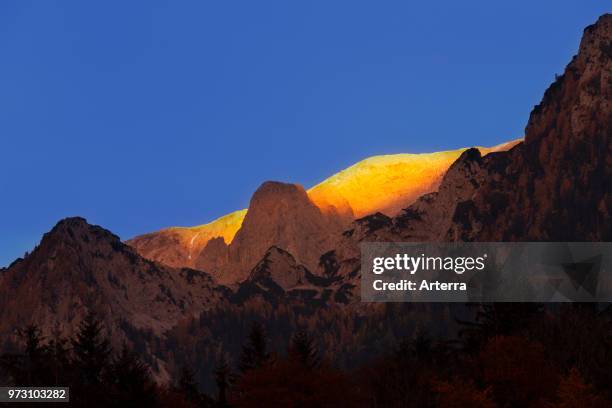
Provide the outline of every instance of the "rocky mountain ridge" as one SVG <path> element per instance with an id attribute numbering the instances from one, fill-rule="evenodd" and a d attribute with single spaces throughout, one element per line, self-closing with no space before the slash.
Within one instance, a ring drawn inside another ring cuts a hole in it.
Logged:
<path id="1" fill-rule="evenodd" d="M 196 227 L 175 227 L 142 235 L 126 242 L 132 246 L 144 257 L 175 267 L 189 267 L 209 272 L 223 283 L 235 284 L 244 279 L 270 246 L 275 245 L 290 251 L 298 260 L 316 272 L 318 256 L 333 247 L 343 229 L 356 219 L 376 211 L 394 215 L 422 194 L 436 190 L 446 170 L 466 148 L 449 151 L 421 154 L 404 154 L 377 156 L 366 159 L 336 174 L 301 194 L 293 194 L 296 204 L 281 217 L 265 218 L 270 214 L 258 210 L 261 206 L 256 198 L 269 189 L 267 199 L 270 209 L 274 206 L 273 201 L 289 203 L 292 192 L 304 190 L 301 186 L 287 183 L 269 182 L 263 183 L 254 194 L 248 209 L 235 212 L 204 225 Z M 251 239 L 248 245 L 243 241 L 256 222 L 263 226 L 274 224 L 275 228 L 265 228 L 258 232 L 259 240 Z M 483 154 L 506 150 L 517 144 L 519 139 L 489 148 L 477 147 Z M 291 228 L 299 224 L 306 227 L 310 233 L 297 237 Z"/>
<path id="2" fill-rule="evenodd" d="M 335 250 L 333 261 L 342 266 L 339 274 L 346 277 L 359 267 L 359 243 L 366 241 L 480 241 L 484 242 L 521 241 L 612 241 L 612 108 L 609 103 L 612 92 L 612 15 L 606 14 L 595 24 L 586 28 L 578 53 L 567 66 L 564 73 L 547 89 L 541 102 L 531 113 L 525 134 L 525 141 L 506 151 L 495 152 L 484 156 L 476 149 L 466 150 L 445 174 L 438 191 L 424 195 L 394 218 L 376 213 L 355 221 Z"/>
<path id="3" fill-rule="evenodd" d="M 103 317 L 110 335 L 118 343 L 128 338 L 128 330 L 141 330 L 160 336 L 183 318 L 195 316 L 227 296 L 227 289 L 219 285 L 206 273 L 190 269 L 176 269 L 142 258 L 130 247 L 122 243 L 118 237 L 101 227 L 89 225 L 83 218 L 75 217 L 62 220 L 49 232 L 44 235 L 39 245 L 24 259 L 19 259 L 3 272 L 0 286 L 0 337 L 13 335 L 16 328 L 35 321 L 47 336 L 55 331 L 70 335 L 86 314 L 92 311 Z"/>

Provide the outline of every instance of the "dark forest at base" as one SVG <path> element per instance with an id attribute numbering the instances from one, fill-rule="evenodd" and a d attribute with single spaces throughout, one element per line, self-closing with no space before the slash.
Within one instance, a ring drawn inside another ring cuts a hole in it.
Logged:
<path id="1" fill-rule="evenodd" d="M 261 323 L 253 321 L 237 355 L 220 352 L 209 371 L 215 391 L 202 393 L 197 375 L 204 369 L 186 364 L 176 370 L 169 385 L 156 384 L 149 368 L 136 353 L 126 347 L 113 351 L 98 319 L 93 315 L 88 315 L 72 338 L 42 338 L 38 329 L 32 325 L 20 331 L 22 342 L 15 351 L 2 354 L 0 382 L 22 386 L 70 386 L 71 404 L 79 406 L 198 407 L 302 406 L 427 407 L 577 407 L 612 407 L 612 317 L 609 306 L 603 309 L 593 304 L 538 305 L 534 304 L 487 304 L 470 306 L 474 313 L 475 320 L 459 322 L 459 335 L 454 339 L 433 338 L 426 330 L 417 329 L 413 335 L 400 340 L 389 350 L 351 369 L 341 369 L 323 356 L 317 334 L 299 329 L 286 338 L 286 350 L 272 350 L 269 339 L 271 335 Z"/>

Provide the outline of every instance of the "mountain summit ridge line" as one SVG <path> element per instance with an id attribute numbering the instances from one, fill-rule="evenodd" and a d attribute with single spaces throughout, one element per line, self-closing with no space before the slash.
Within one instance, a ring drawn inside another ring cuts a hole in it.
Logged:
<path id="1" fill-rule="evenodd" d="M 457 149 L 430 153 L 404 153 L 373 156 L 360 161 L 331 176 L 307 190 L 309 200 L 324 213 L 337 215 L 346 227 L 353 220 L 375 212 L 380 212 L 394 216 L 423 194 L 436 190 L 444 174 L 450 165 L 468 148 Z M 219 246 L 219 238 L 227 245 L 231 244 L 247 215 L 247 209 L 242 209 L 225 215 L 205 224 L 192 227 L 169 227 L 158 231 L 137 236 L 125 241 L 145 257 L 176 267 L 197 267 L 197 259 L 209 243 Z M 508 149 L 519 143 L 523 139 L 517 139 L 491 147 L 477 147 L 484 154 Z M 273 241 L 274 246 L 281 243 Z"/>

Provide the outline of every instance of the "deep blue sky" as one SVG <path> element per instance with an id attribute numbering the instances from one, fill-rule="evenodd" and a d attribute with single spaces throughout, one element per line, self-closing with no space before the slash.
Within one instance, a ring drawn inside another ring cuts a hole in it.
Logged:
<path id="1" fill-rule="evenodd" d="M 604 1 L 512 1 L 384 2 L 284 1 L 154 1 L 132 2 L 32 1 L 0 2 L 0 265 L 5 265 L 37 243 L 41 235 L 63 217 L 80 215 L 126 238 L 171 225 L 195 225 L 247 205 L 250 195 L 263 180 L 273 179 L 301 183 L 307 187 L 367 156 L 388 153 L 433 151 L 477 144 L 490 145 L 521 136 L 531 108 L 576 51 L 583 28 L 605 11 Z"/>

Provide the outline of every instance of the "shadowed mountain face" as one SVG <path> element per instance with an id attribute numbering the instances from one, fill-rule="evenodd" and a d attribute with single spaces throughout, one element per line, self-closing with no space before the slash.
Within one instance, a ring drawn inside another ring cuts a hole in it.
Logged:
<path id="1" fill-rule="evenodd" d="M 2 275 L 0 282 L 0 338 L 11 334 L 15 329 L 31 322 L 39 324 L 47 336 L 55 329 L 62 333 L 70 334 L 89 311 L 94 311 L 105 318 L 105 325 L 117 344 L 128 337 L 125 330 L 144 330 L 159 335 L 174 326 L 179 319 L 190 316 L 196 316 L 203 310 L 218 302 L 226 290 L 214 283 L 210 276 L 202 272 L 188 269 L 174 269 L 142 258 L 130 247 L 122 243 L 116 236 L 100 227 L 89 225 L 83 218 L 69 218 L 59 222 L 51 231 L 44 236 L 39 246 L 24 259 L 14 262 Z"/>
<path id="2" fill-rule="evenodd" d="M 355 221 L 336 250 L 339 263 L 350 266 L 341 270 L 343 275 L 350 273 L 358 262 L 359 254 L 358 242 L 363 241 L 612 241 L 612 110 L 610 104 L 612 89 L 612 15 L 605 15 L 594 25 L 586 29 L 578 54 L 546 92 L 541 103 L 534 108 L 527 125 L 525 141 L 506 151 L 492 153 L 483 157 L 477 149 L 466 150 L 446 173 L 437 191 L 423 196 L 393 219 L 378 213 Z"/>
<path id="3" fill-rule="evenodd" d="M 486 175 L 482 185 L 469 200 L 461 203 L 453 214 L 452 226 L 446 233 L 447 239 L 476 240 L 548 240 L 571 241 L 610 241 L 612 237 L 612 109 L 609 102 L 612 91 L 612 15 L 605 15 L 594 25 L 586 28 L 578 54 L 546 92 L 542 101 L 532 112 L 526 130 L 525 142 L 509 152 L 500 153 L 488 160 L 484 160 L 480 170 Z"/>
<path id="4" fill-rule="evenodd" d="M 497 158 L 483 162 L 484 182 L 470 199 L 462 203 L 453 213 L 453 225 L 446 235 L 448 239 L 475 240 L 548 240 L 571 241 L 610 241 L 612 237 L 612 109 L 610 102 L 612 90 L 612 15 L 605 15 L 596 24 L 585 29 L 578 54 L 567 67 L 565 71 L 547 90 L 541 103 L 532 110 L 526 130 L 525 142 L 510 152 L 499 153 Z"/>

